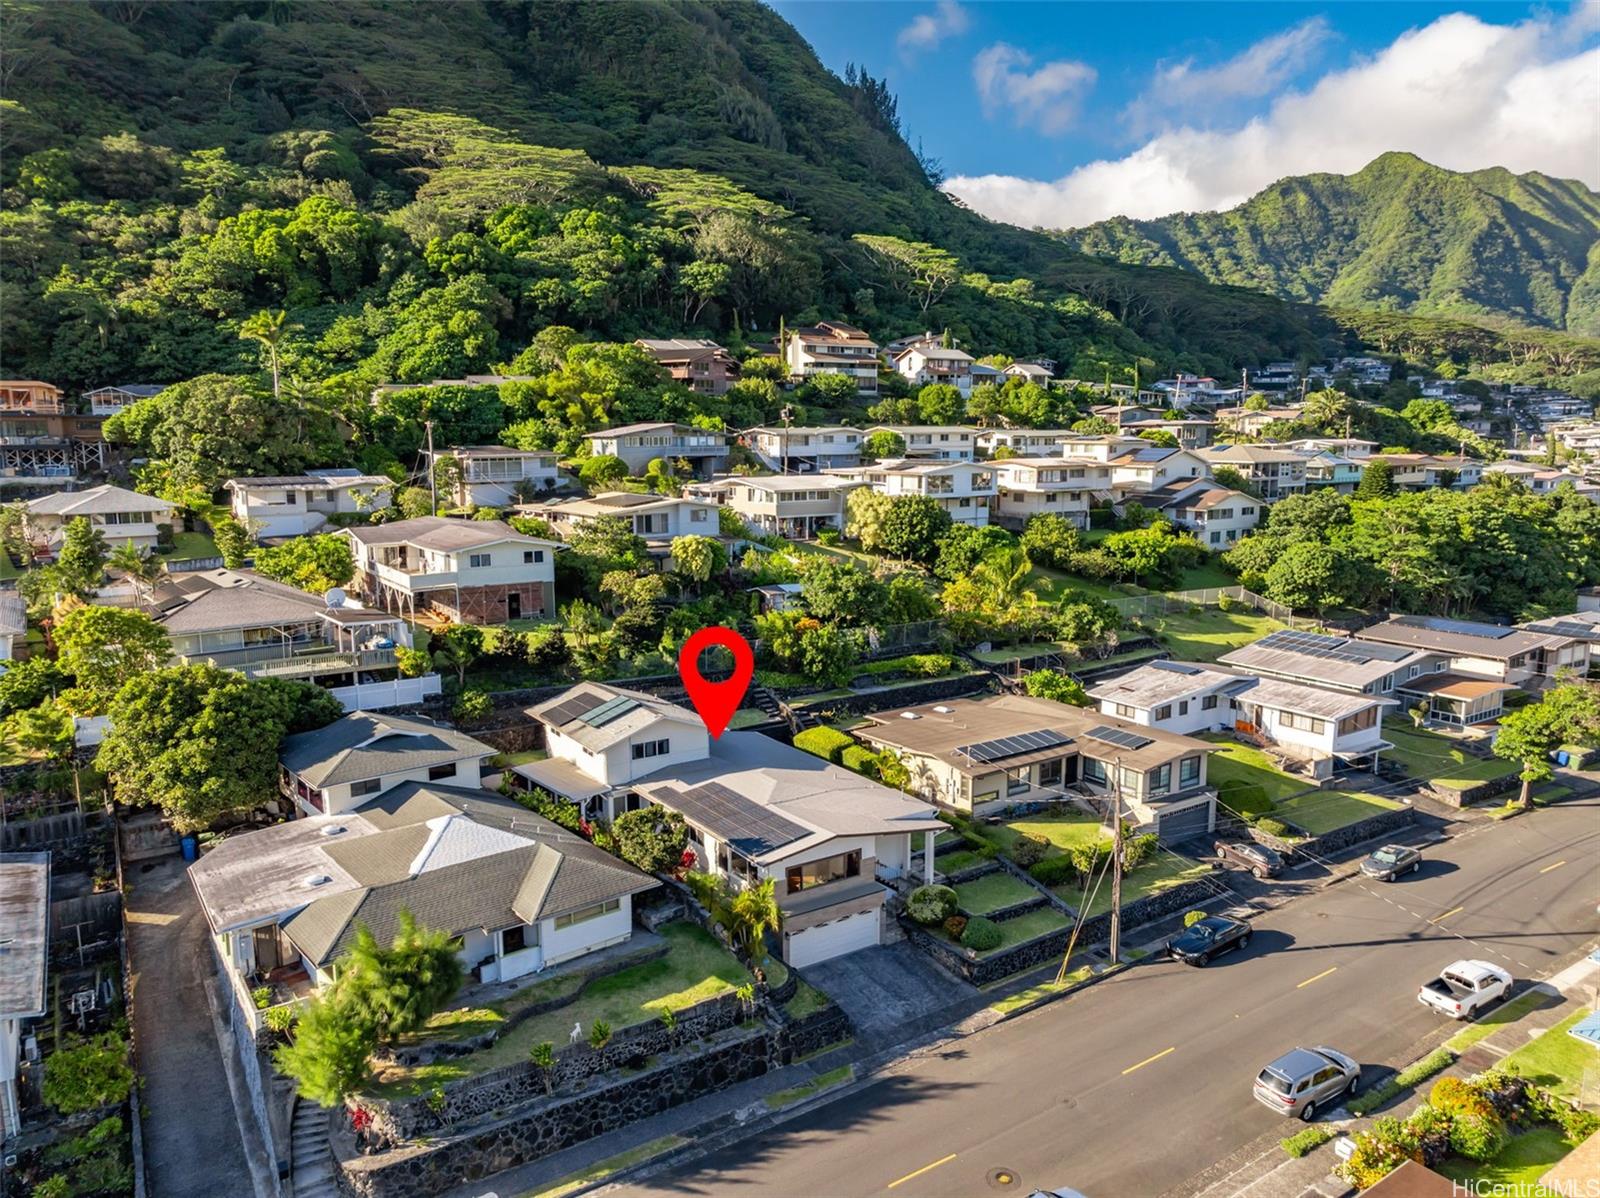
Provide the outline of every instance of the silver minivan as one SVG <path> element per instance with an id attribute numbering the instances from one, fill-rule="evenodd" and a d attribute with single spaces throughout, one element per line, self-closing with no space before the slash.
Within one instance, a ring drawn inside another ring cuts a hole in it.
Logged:
<path id="1" fill-rule="evenodd" d="M 1355 1060 L 1325 1045 L 1312 1048 L 1297 1047 L 1263 1068 L 1255 1081 L 1253 1092 L 1257 1100 L 1282 1114 L 1296 1116 L 1306 1121 L 1313 1119 L 1317 1111 L 1329 1105 L 1342 1096 L 1353 1095 L 1359 1086 L 1360 1066 Z"/>

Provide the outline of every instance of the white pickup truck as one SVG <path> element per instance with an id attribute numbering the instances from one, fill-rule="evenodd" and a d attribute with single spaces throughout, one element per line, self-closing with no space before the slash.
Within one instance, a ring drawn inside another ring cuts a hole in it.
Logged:
<path id="1" fill-rule="evenodd" d="M 1497 966 L 1480 960 L 1459 960 L 1445 968 L 1438 977 L 1423 984 L 1418 991 L 1418 1001 L 1457 1019 L 1466 1019 L 1506 995 L 1513 982 L 1512 975 Z"/>

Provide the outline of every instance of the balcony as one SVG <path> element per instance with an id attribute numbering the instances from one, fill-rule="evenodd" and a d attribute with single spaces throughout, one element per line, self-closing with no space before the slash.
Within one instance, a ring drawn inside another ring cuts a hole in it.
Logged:
<path id="1" fill-rule="evenodd" d="M 235 666 L 251 678 L 282 677 L 304 677 L 327 673 L 350 673 L 395 667 L 397 655 L 394 648 L 365 650 L 354 653 L 338 653 L 330 646 L 317 650 L 298 653 L 290 657 Z"/>

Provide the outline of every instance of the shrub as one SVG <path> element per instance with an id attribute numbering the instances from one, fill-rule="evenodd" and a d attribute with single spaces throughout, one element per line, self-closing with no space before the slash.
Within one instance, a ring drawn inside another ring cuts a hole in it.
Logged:
<path id="1" fill-rule="evenodd" d="M 285 1035 L 294 1025 L 298 1017 L 298 1011 L 293 1005 L 284 1005 L 267 1009 L 263 1016 L 263 1021 L 268 1030 L 280 1035 Z"/>
<path id="2" fill-rule="evenodd" d="M 622 858 L 647 873 L 671 872 L 681 864 L 688 837 L 688 827 L 681 813 L 668 810 L 656 804 L 650 804 L 640 809 L 620 815 L 613 823 L 612 830 Z"/>
<path id="3" fill-rule="evenodd" d="M 935 926 L 957 912 L 958 900 L 956 893 L 951 887 L 940 885 L 925 885 L 914 890 L 907 900 L 907 912 L 914 921 L 924 926 Z"/>
<path id="4" fill-rule="evenodd" d="M 1064 884 L 1073 878 L 1077 872 L 1071 857 L 1064 855 L 1060 855 L 1053 857 L 1047 857 L 1028 867 L 1028 872 L 1034 880 L 1047 887 L 1054 887 Z"/>
<path id="5" fill-rule="evenodd" d="M 1186 913 L 1183 920 L 1183 926 L 1187 929 L 1206 917 L 1206 911 L 1196 909 Z"/>
<path id="6" fill-rule="evenodd" d="M 859 744 L 853 744 L 843 750 L 840 757 L 840 764 L 856 773 L 869 777 L 877 777 L 879 759 L 876 753 Z"/>
<path id="7" fill-rule="evenodd" d="M 1020 835 L 1008 851 L 1011 858 L 1019 867 L 1030 868 L 1043 860 L 1049 850 L 1049 842 L 1038 836 Z"/>
<path id="8" fill-rule="evenodd" d="M 1004 938 L 999 926 L 991 920 L 981 917 L 972 917 L 968 921 L 961 938 L 961 945 L 978 952 L 991 950 L 999 947 Z"/>
<path id="9" fill-rule="evenodd" d="M 58 1173 L 46 1178 L 34 1185 L 32 1192 L 33 1198 L 68 1198 L 71 1192 L 71 1186 L 66 1174 Z"/>
<path id="10" fill-rule="evenodd" d="M 426 651 L 400 645 L 396 650 L 396 660 L 400 675 L 407 678 L 424 676 L 432 670 L 432 659 Z"/>
<path id="11" fill-rule="evenodd" d="M 1440 1048 L 1396 1075 L 1394 1081 L 1402 1088 L 1411 1088 L 1440 1072 L 1455 1060 L 1455 1056 L 1448 1049 Z"/>
<path id="12" fill-rule="evenodd" d="M 1444 1077 L 1435 1082 L 1429 1094 L 1428 1103 L 1432 1108 L 1451 1116 L 1479 1116 L 1492 1115 L 1496 1113 L 1492 1105 L 1476 1086 L 1460 1078 Z"/>
<path id="13" fill-rule="evenodd" d="M 1491 1114 L 1456 1115 L 1451 1122 L 1449 1136 L 1450 1148 L 1457 1154 L 1473 1161 L 1486 1162 L 1498 1156 L 1510 1139 L 1504 1123 L 1497 1114 Z"/>
<path id="14" fill-rule="evenodd" d="M 595 1020 L 591 1026 L 588 1041 L 590 1047 L 596 1051 L 601 1051 L 610 1043 L 613 1033 L 611 1026 L 604 1020 Z"/>
<path id="15" fill-rule="evenodd" d="M 1333 1130 L 1325 1126 L 1312 1126 L 1281 1140 L 1280 1145 L 1287 1154 L 1295 1158 L 1303 1157 L 1332 1138 L 1335 1134 Z"/>
<path id="16" fill-rule="evenodd" d="M 836 546 L 840 544 L 843 536 L 838 528 L 825 527 L 817 531 L 816 539 L 824 546 Z"/>
<path id="17" fill-rule="evenodd" d="M 468 689 L 459 695 L 452 709 L 453 717 L 459 721 L 477 721 L 487 718 L 493 711 L 493 702 L 488 692 L 480 689 Z"/>
<path id="18" fill-rule="evenodd" d="M 821 726 L 805 730 L 795 735 L 793 742 L 795 747 L 836 764 L 841 764 L 845 749 L 855 746 L 857 742 L 846 733 L 830 727 Z"/>
<path id="19" fill-rule="evenodd" d="M 262 986 L 251 989 L 251 998 L 256 1010 L 266 1010 L 271 1004 L 273 991 L 270 986 Z"/>
<path id="20" fill-rule="evenodd" d="M 59 1048 L 46 1059 L 42 1089 L 44 1101 L 62 1114 L 71 1114 L 122 1102 L 127 1098 L 134 1081 L 134 1074 L 127 1060 L 127 1045 L 116 1032 L 105 1032 L 72 1047 Z"/>
<path id="21" fill-rule="evenodd" d="M 1255 826 L 1268 835 L 1280 838 L 1287 838 L 1292 834 L 1289 826 L 1277 819 L 1263 817 L 1257 820 Z"/>
<path id="22" fill-rule="evenodd" d="M 952 941 L 960 942 L 968 923 L 968 916 L 957 914 L 945 919 L 942 926 L 946 934 Z"/>
<path id="23" fill-rule="evenodd" d="M 1375 1121 L 1370 1129 L 1354 1136 L 1352 1154 L 1338 1169 L 1339 1174 L 1360 1189 L 1369 1188 L 1409 1159 L 1415 1159 L 1415 1151 L 1406 1128 L 1398 1118 L 1384 1117 Z"/>

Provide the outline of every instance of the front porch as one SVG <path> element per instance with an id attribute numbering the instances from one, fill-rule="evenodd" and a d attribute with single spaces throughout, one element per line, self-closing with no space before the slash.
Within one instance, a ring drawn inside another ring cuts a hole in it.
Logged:
<path id="1" fill-rule="evenodd" d="M 1465 727 L 1494 721 L 1503 713 L 1506 696 L 1520 688 L 1510 684 L 1489 679 L 1473 678 L 1458 674 L 1447 673 L 1429 675 L 1402 683 L 1398 688 L 1400 694 L 1427 706 L 1426 720 L 1456 727 Z"/>

